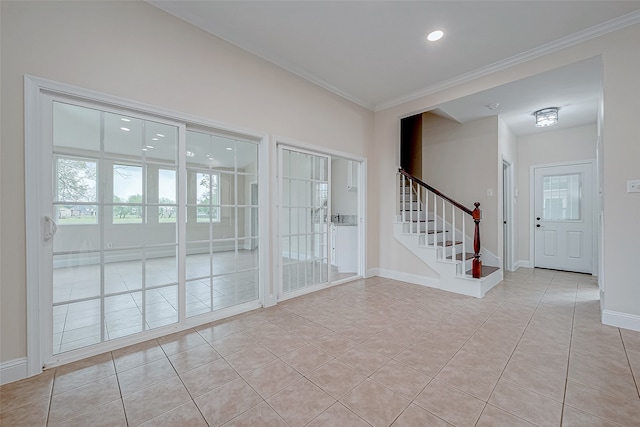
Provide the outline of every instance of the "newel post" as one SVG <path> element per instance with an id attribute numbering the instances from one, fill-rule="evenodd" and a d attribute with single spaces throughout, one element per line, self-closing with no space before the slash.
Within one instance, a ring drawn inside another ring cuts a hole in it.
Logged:
<path id="1" fill-rule="evenodd" d="M 472 278 L 480 278 L 482 271 L 482 263 L 480 259 L 480 252 L 481 248 L 480 237 L 480 231 L 479 227 L 481 218 L 481 210 L 479 209 L 480 203 L 476 201 L 474 204 L 475 208 L 472 212 L 472 217 L 475 224 L 474 235 L 474 258 L 472 262 Z"/>

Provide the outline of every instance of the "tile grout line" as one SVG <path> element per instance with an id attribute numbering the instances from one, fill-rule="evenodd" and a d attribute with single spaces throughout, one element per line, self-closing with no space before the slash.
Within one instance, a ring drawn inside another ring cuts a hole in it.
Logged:
<path id="1" fill-rule="evenodd" d="M 628 354 L 622 333 L 621 329 L 617 328 L 622 342 L 623 348 L 625 352 L 625 356 L 627 360 L 628 365 L 632 375 L 631 375 L 635 385 L 638 396 L 640 399 L 640 390 L 636 376 L 630 362 Z"/>
<path id="2" fill-rule="evenodd" d="M 526 325 L 523 330 L 506 363 L 499 376 L 495 386 L 492 389 L 490 394 L 480 415 L 476 421 L 475 426 L 478 423 L 487 406 L 489 405 L 489 401 L 502 377 L 508 365 L 520 342 L 531 322 L 532 317 L 533 318 L 541 303 L 540 302 L 548 290 L 551 285 L 552 278 L 549 283 L 545 289 L 545 291 L 541 298 L 536 305 L 535 309 L 529 318 Z M 528 422 L 530 421 L 525 420 L 519 416 L 508 411 L 504 409 L 500 408 L 511 415 L 515 417 L 523 420 Z M 521 288 L 526 280 L 526 279 L 517 287 Z M 506 299 L 505 301 L 498 307 L 502 307 L 506 303 Z M 531 273 L 527 278 L 528 280 L 531 276 Z"/>
<path id="3" fill-rule="evenodd" d="M 562 427 L 564 416 L 567 389 L 570 364 L 571 356 L 571 350 L 574 330 L 575 322 L 576 308 L 577 298 L 579 283 L 576 287 L 576 293 L 574 299 L 573 305 L 572 322 L 571 333 L 569 339 L 569 350 L 567 362 L 567 366 L 565 378 L 565 384 L 562 403 L 560 423 L 560 427 Z"/>
<path id="4" fill-rule="evenodd" d="M 51 385 L 51 389 L 49 399 L 49 403 L 47 411 L 47 417 L 45 422 L 45 426 L 48 426 L 51 413 L 51 409 L 53 397 L 53 391 L 55 384 L 55 380 L 57 373 L 57 368 L 52 368 L 55 369 Z"/>
<path id="5" fill-rule="evenodd" d="M 124 402 L 124 398 L 122 392 L 120 384 L 120 380 L 118 375 L 118 371 L 115 365 L 115 360 L 113 354 L 113 352 L 109 352 L 114 369 L 117 385 L 118 383 L 118 389 L 120 397 L 120 402 L 121 400 L 126 425 L 129 426 L 129 422 L 126 409 Z"/>
<path id="6" fill-rule="evenodd" d="M 177 371 L 173 363 L 167 354 L 165 350 L 156 338 L 158 345 L 165 355 L 165 356 L 173 368 L 176 375 L 187 392 L 192 402 L 200 414 L 207 425 L 209 424 L 204 415 L 201 411 L 200 407 L 196 404 L 195 399 L 187 387 L 179 373 Z M 195 332 L 202 338 L 204 339 L 207 345 L 211 346 L 209 342 L 205 340 L 195 328 L 191 328 Z M 144 421 L 146 422 L 154 418 L 163 414 L 164 414 L 170 411 L 166 411 L 157 415 L 149 420 Z M 184 351 L 190 351 L 188 349 Z M 172 410 L 176 408 L 170 409 Z"/>

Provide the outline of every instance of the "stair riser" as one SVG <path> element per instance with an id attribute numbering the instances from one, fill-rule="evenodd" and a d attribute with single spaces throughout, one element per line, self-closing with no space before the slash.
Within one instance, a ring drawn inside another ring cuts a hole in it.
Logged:
<path id="1" fill-rule="evenodd" d="M 420 207 L 417 201 L 410 202 L 408 200 L 404 202 L 400 201 L 400 209 L 403 211 L 419 211 Z"/>

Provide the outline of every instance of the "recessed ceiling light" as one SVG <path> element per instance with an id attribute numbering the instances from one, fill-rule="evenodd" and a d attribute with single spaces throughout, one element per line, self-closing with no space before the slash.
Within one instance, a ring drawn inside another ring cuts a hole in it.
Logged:
<path id="1" fill-rule="evenodd" d="M 153 141 L 157 141 L 160 139 L 158 138 L 152 138 Z"/>
<path id="2" fill-rule="evenodd" d="M 148 151 L 148 150 L 145 146 L 144 148 L 143 146 L 142 151 Z"/>
<path id="3" fill-rule="evenodd" d="M 130 131 L 130 129 L 125 127 L 121 127 L 120 129 L 124 131 L 128 131 L 126 132 Z"/>
<path id="4" fill-rule="evenodd" d="M 121 121 L 128 122 L 132 121 L 131 120 L 127 118 L 121 118 Z"/>
<path id="5" fill-rule="evenodd" d="M 188 157 L 195 157 L 195 153 L 191 151 L 186 151 L 187 158 Z"/>
<path id="6" fill-rule="evenodd" d="M 230 147 L 226 147 L 227 152 L 228 151 L 232 151 L 232 148 Z"/>
<path id="7" fill-rule="evenodd" d="M 159 137 L 164 137 L 165 135 L 157 133 L 156 135 Z"/>
<path id="8" fill-rule="evenodd" d="M 155 147 L 150 145 L 146 145 L 146 148 L 151 149 L 155 148 Z"/>
<path id="9" fill-rule="evenodd" d="M 435 30 L 428 34 L 427 39 L 429 41 L 435 41 L 439 40 L 444 36 L 444 32 L 440 30 Z"/>

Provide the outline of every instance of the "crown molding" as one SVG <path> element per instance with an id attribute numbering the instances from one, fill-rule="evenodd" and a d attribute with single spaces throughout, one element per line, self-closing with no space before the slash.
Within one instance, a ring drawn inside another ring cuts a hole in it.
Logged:
<path id="1" fill-rule="evenodd" d="M 514 66 L 540 57 L 584 42 L 603 35 L 640 23 L 640 11 L 636 11 L 618 18 L 608 21 L 541 46 L 521 53 L 506 59 L 458 76 L 404 96 L 389 100 L 376 105 L 374 111 L 377 112 L 390 108 L 445 90 Z"/>

